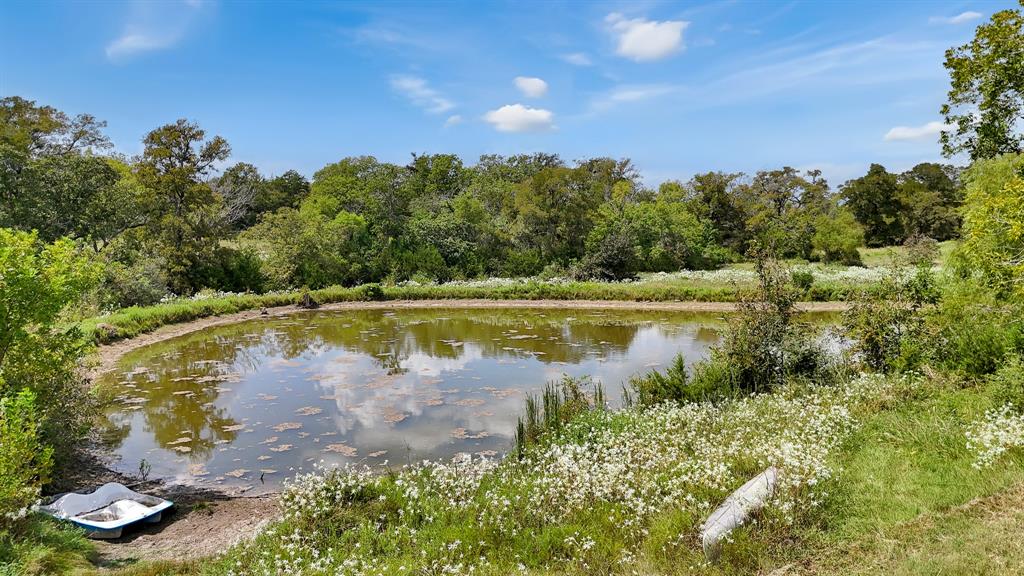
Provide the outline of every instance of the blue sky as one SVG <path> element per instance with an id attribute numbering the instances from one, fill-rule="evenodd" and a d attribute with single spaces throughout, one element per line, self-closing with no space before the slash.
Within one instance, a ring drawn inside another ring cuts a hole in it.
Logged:
<path id="1" fill-rule="evenodd" d="M 940 160 L 936 134 L 948 81 L 942 62 L 945 49 L 966 42 L 993 11 L 1015 7 L 1017 2 L 537 2 L 297 3 L 188 1 L 162 2 L 5 2 L 0 5 L 0 95 L 20 95 L 74 113 L 89 112 L 108 122 L 108 132 L 119 151 L 135 155 L 147 130 L 185 116 L 231 142 L 234 161 L 248 161 L 273 175 L 294 168 L 307 175 L 344 156 L 368 154 L 404 164 L 412 153 L 455 152 L 472 164 L 483 153 L 556 152 L 569 159 L 597 156 L 632 157 L 650 184 L 709 170 L 750 171 L 787 165 L 822 169 L 834 185 L 863 172 L 872 161 L 900 171 L 918 162 Z"/>

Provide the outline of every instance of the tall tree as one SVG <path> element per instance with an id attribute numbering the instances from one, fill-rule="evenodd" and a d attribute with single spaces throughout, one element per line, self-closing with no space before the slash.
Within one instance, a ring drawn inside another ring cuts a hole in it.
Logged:
<path id="1" fill-rule="evenodd" d="M 863 226 L 867 245 L 872 246 L 885 246 L 900 242 L 904 235 L 901 213 L 902 206 L 899 197 L 899 185 L 897 176 L 888 172 L 885 167 L 878 164 L 872 164 L 866 175 L 846 182 L 841 188 L 841 193 L 846 204 L 852 211 L 858 222 Z"/>
<path id="2" fill-rule="evenodd" d="M 89 227 L 82 222 L 85 205 L 109 190 L 118 179 L 118 173 L 101 157 L 93 153 L 110 148 L 110 142 L 102 131 L 106 124 L 87 113 L 72 117 L 57 109 L 15 96 L 0 98 L 0 225 L 27 229 L 38 228 L 44 239 L 51 240 L 68 233 L 86 237 Z"/>
<path id="3" fill-rule="evenodd" d="M 940 109 L 950 129 L 940 135 L 944 155 L 951 156 L 965 151 L 972 160 L 992 157 L 1005 153 L 1014 153 L 1024 151 L 1024 133 L 1021 128 L 1024 121 L 1024 17 L 1019 10 L 1003 10 L 992 15 L 989 22 L 978 27 L 974 39 L 965 45 L 949 49 L 945 56 L 945 66 L 949 71 L 952 82 L 947 101 Z"/>
<path id="4" fill-rule="evenodd" d="M 931 163 L 922 163 L 898 176 L 902 226 L 905 236 L 922 235 L 941 241 L 956 237 L 959 231 L 960 223 L 959 209 L 962 202 L 962 187 L 959 182 L 959 171 L 954 167 Z"/>
<path id="5" fill-rule="evenodd" d="M 222 175 L 211 182 L 211 187 L 222 197 L 225 223 L 231 228 L 237 230 L 247 228 L 254 224 L 258 215 L 257 208 L 257 202 L 265 185 L 265 180 L 254 165 L 246 163 L 238 163 L 222 171 Z"/>
<path id="6" fill-rule="evenodd" d="M 779 170 L 759 171 L 746 189 L 747 209 L 749 216 L 747 222 L 748 231 L 758 243 L 781 255 L 792 255 L 809 258 L 811 254 L 815 220 L 829 208 L 829 190 L 827 182 L 822 178 L 820 171 L 813 170 L 801 175 L 799 171 L 788 166 Z"/>
<path id="7" fill-rule="evenodd" d="M 153 130 L 145 137 L 142 157 L 137 166 L 137 173 L 141 182 L 155 192 L 158 217 L 151 222 L 152 229 L 168 268 L 168 278 L 172 289 L 179 293 L 188 293 L 198 288 L 198 274 L 209 262 L 220 238 L 220 201 L 206 180 L 213 173 L 216 163 L 228 159 L 230 148 L 227 142 L 218 135 L 206 141 L 206 134 L 198 125 L 180 118 L 177 122 Z"/>
<path id="8" fill-rule="evenodd" d="M 709 172 L 695 175 L 682 189 L 684 201 L 690 210 L 699 217 L 709 220 L 715 228 L 722 243 L 729 248 L 739 253 L 745 251 L 748 238 L 746 232 L 746 222 L 749 216 L 740 194 L 740 190 L 744 175 L 740 173 Z M 668 193 L 669 188 L 663 188 L 662 194 Z"/>

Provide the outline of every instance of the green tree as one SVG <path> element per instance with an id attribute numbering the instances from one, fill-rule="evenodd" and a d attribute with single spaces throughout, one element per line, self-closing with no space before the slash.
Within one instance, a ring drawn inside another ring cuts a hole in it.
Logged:
<path id="1" fill-rule="evenodd" d="M 959 209 L 962 202 L 962 187 L 959 182 L 959 172 L 956 168 L 932 163 L 921 163 L 898 177 L 901 226 L 905 237 L 916 235 L 925 236 L 941 241 L 954 238 L 959 234 L 960 220 Z"/>
<path id="2" fill-rule="evenodd" d="M 868 246 L 885 246 L 899 243 L 905 236 L 901 215 L 900 190 L 897 176 L 888 172 L 884 167 L 878 164 L 872 164 L 866 175 L 846 182 L 840 189 L 846 206 L 850 208 L 857 220 L 864 228 L 865 239 Z"/>
<path id="3" fill-rule="evenodd" d="M 814 224 L 818 216 L 824 213 L 830 205 L 828 184 L 821 176 L 820 171 L 809 171 L 802 175 L 795 168 L 785 167 L 779 170 L 761 171 L 757 173 L 750 184 L 744 188 L 748 218 L 746 224 L 750 237 L 761 245 L 782 256 L 798 256 L 809 259 L 812 250 L 811 239 L 814 232 Z"/>
<path id="4" fill-rule="evenodd" d="M 47 483 L 52 466 L 52 449 L 41 442 L 35 396 L 29 389 L 23 389 L 18 394 L 7 397 L 0 397 L 0 480 L 0 533 L 26 515 L 29 507 L 39 499 L 42 487 Z"/>
<path id="5" fill-rule="evenodd" d="M 749 216 L 740 193 L 743 173 L 709 172 L 695 175 L 681 190 L 682 198 L 693 213 L 699 217 L 710 221 L 716 229 L 720 241 L 727 247 L 739 253 L 746 251 L 749 239 L 745 225 Z M 663 196 L 669 189 L 663 189 Z"/>
<path id="6" fill-rule="evenodd" d="M 150 222 L 151 233 L 161 255 L 168 266 L 167 273 L 171 288 L 178 293 L 189 293 L 198 288 L 201 271 L 214 259 L 214 253 L 222 233 L 219 228 L 222 221 L 221 202 L 205 179 L 213 172 L 216 163 L 225 160 L 230 154 L 230 146 L 219 135 L 205 141 L 205 133 L 197 124 L 181 119 L 174 123 L 165 125 L 150 132 L 144 140 L 144 151 L 136 169 L 139 180 L 155 193 L 155 217 Z"/>
<path id="7" fill-rule="evenodd" d="M 261 214 L 273 211 L 283 207 L 298 207 L 301 202 L 310 192 L 310 182 L 295 170 L 290 170 L 278 176 L 269 179 L 256 197 L 254 209 L 257 214 Z"/>
<path id="8" fill-rule="evenodd" d="M 995 158 L 976 161 L 964 174 L 965 184 L 963 240 L 957 252 L 958 268 L 965 275 L 979 274 L 991 286 L 1004 295 L 1024 295 L 1024 154 L 1007 154 Z"/>
<path id="9" fill-rule="evenodd" d="M 246 163 L 237 163 L 223 171 L 219 177 L 211 181 L 211 186 L 216 193 L 220 195 L 223 203 L 223 217 L 226 225 L 233 230 L 240 230 L 248 227 L 255 223 L 258 215 L 257 206 L 257 200 L 263 193 L 266 182 L 254 165 Z"/>
<path id="10" fill-rule="evenodd" d="M 0 398 L 12 397 L 24 389 L 30 390 L 37 400 L 39 424 L 44 440 L 62 455 L 68 453 L 73 442 L 84 433 L 90 420 L 91 398 L 81 380 L 78 363 L 83 353 L 82 335 L 76 330 L 60 328 L 60 312 L 70 304 L 76 302 L 94 285 L 98 275 L 98 267 L 67 238 L 48 244 L 40 242 L 37 234 L 0 228 L 0 388 Z"/>
<path id="11" fill-rule="evenodd" d="M 260 255 L 263 270 L 272 288 L 280 289 L 300 287 L 319 288 L 335 284 L 350 285 L 367 280 L 367 267 L 361 254 L 367 239 L 367 223 L 361 216 L 341 211 L 331 217 L 312 209 L 283 208 L 275 212 L 264 215 L 261 221 L 240 236 L 243 245 L 249 246 Z"/>
<path id="12" fill-rule="evenodd" d="M 947 103 L 943 104 L 941 112 L 950 128 L 942 132 L 940 138 L 945 156 L 951 156 L 965 151 L 972 160 L 992 157 L 1006 153 L 1017 153 L 1024 150 L 1024 134 L 1021 130 L 1024 119 L 1024 17 L 1019 10 L 1003 10 L 992 15 L 989 22 L 978 27 L 973 40 L 965 45 L 947 50 L 945 57 L 945 66 L 950 73 L 951 83 Z"/>
<path id="13" fill-rule="evenodd" d="M 818 217 L 815 224 L 815 231 L 812 240 L 813 249 L 825 263 L 839 262 L 848 265 L 860 265 L 861 261 L 858 249 L 864 242 L 864 231 L 850 210 L 844 207 L 836 208 L 831 214 L 824 214 Z"/>
<path id="14" fill-rule="evenodd" d="M 72 118 L 60 111 L 19 97 L 7 97 L 0 100 L 0 225 L 28 230 L 37 229 L 44 240 L 51 241 L 66 235 L 86 239 L 98 250 L 116 235 L 137 224 L 139 211 L 134 195 L 126 194 L 131 188 L 117 185 L 124 174 L 119 161 L 102 157 L 97 153 L 110 147 L 110 143 L 102 131 L 106 124 L 85 113 Z"/>

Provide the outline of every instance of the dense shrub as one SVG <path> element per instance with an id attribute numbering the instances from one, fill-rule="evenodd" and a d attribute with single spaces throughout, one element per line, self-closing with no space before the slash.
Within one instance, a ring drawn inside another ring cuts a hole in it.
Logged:
<path id="1" fill-rule="evenodd" d="M 790 272 L 777 260 L 758 254 L 757 261 L 758 285 L 754 293 L 739 301 L 738 313 L 732 318 L 715 360 L 727 363 L 731 389 L 747 392 L 768 391 L 782 384 L 790 377 L 820 378 L 825 375 L 830 363 L 824 350 L 816 343 L 810 327 L 794 320 L 797 292 L 792 285 Z"/>
<path id="2" fill-rule="evenodd" d="M 670 366 L 664 373 L 654 370 L 640 376 L 633 377 L 629 382 L 628 399 L 635 402 L 642 407 L 648 407 L 664 402 L 688 403 L 693 402 L 718 401 L 735 396 L 737 389 L 734 385 L 727 355 L 720 349 L 713 349 L 709 358 L 696 363 L 688 372 L 683 355 L 677 355 Z"/>
<path id="3" fill-rule="evenodd" d="M 929 267 L 922 266 L 915 269 L 896 267 L 872 290 L 864 290 L 843 315 L 843 325 L 847 334 L 853 341 L 851 350 L 870 368 L 877 371 L 900 370 L 914 367 L 923 361 L 928 353 L 928 343 L 925 334 L 924 318 L 921 312 L 921 308 L 938 300 L 934 276 Z"/>
<path id="4" fill-rule="evenodd" d="M 933 349 L 933 356 L 938 365 L 973 376 L 989 374 L 998 368 L 1006 355 L 1016 351 L 1024 353 L 1024 309 L 1018 304 L 1000 300 L 992 290 L 976 281 L 955 281 L 947 285 L 937 306 L 926 314 L 928 339 Z"/>
<path id="5" fill-rule="evenodd" d="M 362 296 L 365 300 L 376 301 L 386 300 L 386 296 L 382 287 L 378 284 L 368 284 L 361 287 L 360 290 Z"/>
<path id="6" fill-rule="evenodd" d="M 94 285 L 99 275 L 94 263 L 66 239 L 49 244 L 42 244 L 35 234 L 0 229 L 0 271 L 4 272 L 0 286 L 0 398 L 11 397 L 26 389 L 32 392 L 38 406 L 37 419 L 44 443 L 55 448 L 57 457 L 65 456 L 85 432 L 94 406 L 80 375 L 78 363 L 83 354 L 84 339 L 77 329 L 61 329 L 58 323 L 61 312 L 70 304 L 78 302 Z"/>
<path id="7" fill-rule="evenodd" d="M 791 274 L 792 283 L 800 292 L 805 293 L 810 289 L 814 282 L 814 276 L 812 272 L 805 270 L 793 270 Z"/>
<path id="8" fill-rule="evenodd" d="M 635 400 L 640 407 L 649 407 L 665 401 L 683 402 L 693 400 L 688 387 L 688 375 L 684 357 L 680 354 L 675 357 L 672 363 L 664 373 L 653 370 L 645 375 L 635 377 L 630 380 L 630 386 L 636 394 Z"/>
<path id="9" fill-rule="evenodd" d="M 564 375 L 561 381 L 547 383 L 540 396 L 528 395 L 525 401 L 523 416 L 518 419 L 515 437 L 516 454 L 522 456 L 528 446 L 536 444 L 546 435 L 557 433 L 573 420 L 582 414 L 594 410 L 602 410 L 607 408 L 603 388 L 588 376 L 577 378 Z M 593 388 L 593 392 L 588 392 L 587 388 Z"/>
<path id="10" fill-rule="evenodd" d="M 0 399 L 0 532 L 20 519 L 27 513 L 27 508 L 38 500 L 42 486 L 47 482 L 52 465 L 52 449 L 42 443 L 35 394 L 25 389 L 16 394 Z"/>
<path id="11" fill-rule="evenodd" d="M 168 294 L 167 280 L 163 273 L 163 265 L 156 259 L 141 259 L 132 264 L 128 265 L 115 261 L 108 261 L 103 269 L 103 276 L 98 290 L 100 306 L 105 310 L 109 310 L 134 306 L 148 306 L 158 302 Z"/>
<path id="12" fill-rule="evenodd" d="M 841 263 L 845 265 L 862 265 L 858 248 L 864 244 L 864 229 L 857 221 L 852 212 L 846 209 L 837 209 L 834 214 L 820 216 L 815 223 L 815 230 L 811 241 L 814 253 L 825 263 Z"/>
<path id="13" fill-rule="evenodd" d="M 926 266 L 931 267 L 940 254 L 937 241 L 929 237 L 919 234 L 915 234 L 908 237 L 904 242 L 904 259 L 909 265 L 917 267 Z"/>
<path id="14" fill-rule="evenodd" d="M 993 373 L 988 378 L 988 383 L 993 387 L 993 397 L 997 405 L 1010 404 L 1018 413 L 1024 413 L 1024 362 L 1019 355 L 1012 355 Z"/>
<path id="15" fill-rule="evenodd" d="M 977 275 L 1003 295 L 1024 293 L 1024 260 L 1020 257 L 1024 250 L 1024 154 L 1007 154 L 989 159 L 976 161 L 964 174 L 965 186 L 963 229 L 963 239 L 954 262 L 961 275 L 967 277 Z"/>

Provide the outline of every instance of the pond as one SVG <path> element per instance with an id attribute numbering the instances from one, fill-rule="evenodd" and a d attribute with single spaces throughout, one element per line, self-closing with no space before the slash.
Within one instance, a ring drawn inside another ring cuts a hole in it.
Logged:
<path id="1" fill-rule="evenodd" d="M 622 384 L 635 374 L 666 366 L 680 352 L 691 362 L 706 356 L 724 324 L 721 315 L 625 310 L 520 309 L 399 309 L 304 312 L 211 328 L 149 346 L 128 354 L 99 383 L 110 398 L 105 434 L 116 457 L 115 468 L 131 473 L 150 466 L 149 475 L 179 482 L 254 491 L 274 489 L 286 478 L 318 462 L 400 466 L 413 460 L 446 458 L 460 452 L 497 456 L 509 450 L 526 394 L 537 393 L 546 382 L 568 376 L 592 375 L 614 404 L 620 401 Z"/>

